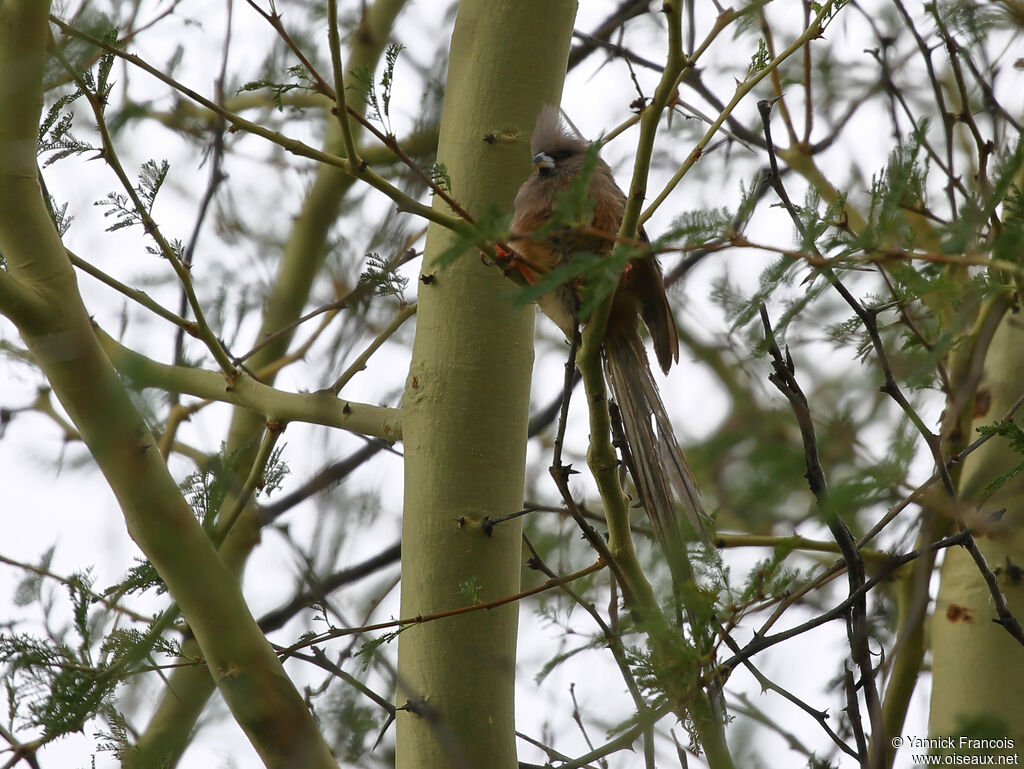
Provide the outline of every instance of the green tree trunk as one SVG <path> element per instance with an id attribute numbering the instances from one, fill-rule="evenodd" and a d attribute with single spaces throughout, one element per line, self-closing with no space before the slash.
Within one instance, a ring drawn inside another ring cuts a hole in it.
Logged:
<path id="1" fill-rule="evenodd" d="M 990 592 L 970 555 L 961 548 L 946 550 L 932 623 L 931 640 L 933 676 L 929 733 L 934 737 L 965 736 L 1013 739 L 1014 750 L 981 749 L 980 756 L 1024 753 L 1024 649 L 1002 627 L 991 621 L 995 617 Z M 980 507 L 981 517 L 1004 508 L 1002 519 L 978 532 L 976 540 L 991 569 L 998 570 L 998 583 L 1014 616 L 1024 619 L 1024 580 L 1019 569 L 1024 566 L 1024 477 L 1017 475 Z M 976 426 L 995 422 L 1020 397 L 1024 336 L 1017 315 L 1009 312 L 992 342 L 979 392 Z M 961 485 L 961 500 L 972 504 L 985 484 L 1014 467 L 1022 458 L 1010 450 L 1004 439 L 995 438 L 966 458 Z M 957 742 L 955 752 L 966 753 Z"/>
<path id="2" fill-rule="evenodd" d="M 433 225 L 429 232 L 423 273 L 433 278 L 420 283 L 416 338 L 404 402 L 405 474 L 401 616 L 421 615 L 497 599 L 519 590 L 521 566 L 521 527 L 517 520 L 501 524 L 488 537 L 480 522 L 520 509 L 523 501 L 525 452 L 533 344 L 533 308 L 512 306 L 513 285 L 471 251 L 443 270 L 434 261 L 451 243 L 451 234 Z M 496 205 L 509 210 L 516 189 L 529 173 L 529 134 L 542 103 L 558 103 L 576 8 L 575 0 L 533 0 L 496 4 L 489 0 L 463 0 L 453 36 L 438 155 L 451 178 L 453 197 L 478 215 Z M 400 636 L 398 705 L 414 702 L 397 720 L 397 765 L 400 769 L 511 768 L 517 765 L 514 732 L 514 673 L 518 608 L 510 605 L 412 627 Z"/>

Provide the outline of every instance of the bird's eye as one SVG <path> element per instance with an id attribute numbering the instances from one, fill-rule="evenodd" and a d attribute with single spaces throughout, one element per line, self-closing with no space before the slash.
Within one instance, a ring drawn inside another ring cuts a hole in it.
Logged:
<path id="1" fill-rule="evenodd" d="M 565 160 L 572 156 L 572 151 L 568 149 L 561 149 L 550 153 L 551 157 L 557 162 Z"/>

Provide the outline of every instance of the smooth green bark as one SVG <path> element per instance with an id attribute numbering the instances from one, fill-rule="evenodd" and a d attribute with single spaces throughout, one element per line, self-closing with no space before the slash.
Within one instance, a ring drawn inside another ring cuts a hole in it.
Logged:
<path id="1" fill-rule="evenodd" d="M 516 593 L 522 564 L 519 519 L 499 524 L 488 537 L 480 526 L 483 519 L 513 512 L 522 506 L 530 379 L 533 356 L 533 307 L 513 307 L 513 285 L 471 251 L 443 270 L 433 262 L 452 242 L 448 232 L 431 226 L 423 271 L 433 278 L 420 286 L 416 341 L 404 400 L 405 482 L 401 616 L 432 613 Z M 496 205 L 509 210 L 516 190 L 529 173 L 529 135 L 542 103 L 559 104 L 576 4 L 573 0 L 530 0 L 497 4 L 489 0 L 465 0 L 460 5 L 453 38 L 439 143 L 439 159 L 449 171 L 454 199 L 476 214 Z M 511 769 L 517 765 L 514 731 L 514 674 L 517 622 L 515 604 L 409 628 L 399 637 L 399 706 L 413 701 L 413 708 L 399 712 L 397 723 L 397 766 L 401 769 L 439 769 L 443 767 Z"/>
<path id="2" fill-rule="evenodd" d="M 991 595 L 972 558 L 963 548 L 946 550 L 931 628 L 933 678 L 929 732 L 936 737 L 969 733 L 984 724 L 987 736 L 1013 738 L 1016 747 L 1010 754 L 1024 752 L 1024 648 L 994 621 Z M 1013 571 L 1024 564 L 1024 526 L 1020 520 L 1024 502 L 1024 479 L 1019 474 L 981 506 L 981 517 L 1004 508 L 1003 518 L 976 535 L 977 544 L 992 569 L 1000 569 L 998 583 L 1014 616 L 1024 619 L 1024 581 Z M 992 424 L 1021 396 L 1021 362 L 1024 358 L 1024 334 L 1014 313 L 1006 315 L 988 353 L 978 403 L 989 403 L 974 425 Z M 962 502 L 974 504 L 982 487 L 1017 464 L 1021 459 L 999 438 L 991 440 L 966 459 L 960 489 Z M 997 750 L 985 750 L 982 755 L 1003 754 Z"/>

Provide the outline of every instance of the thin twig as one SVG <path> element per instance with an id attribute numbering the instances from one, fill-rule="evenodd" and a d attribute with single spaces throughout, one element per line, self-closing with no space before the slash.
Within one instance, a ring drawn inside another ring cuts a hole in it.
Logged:
<path id="1" fill-rule="evenodd" d="M 336 628 L 303 640 L 281 650 L 278 654 L 283 658 L 287 658 L 295 651 L 336 638 L 382 630 L 402 629 L 402 628 L 475 612 L 489 610 L 533 596 L 558 587 L 563 583 L 576 580 L 602 570 L 606 564 L 601 560 L 590 566 L 564 576 L 549 580 L 536 587 L 490 601 L 427 614 L 353 628 Z"/>
<path id="2" fill-rule="evenodd" d="M 852 533 L 829 503 L 827 484 L 819 457 L 816 434 L 807 399 L 795 378 L 795 365 L 789 353 L 784 357 L 775 339 L 766 308 L 762 302 L 760 312 L 769 353 L 772 357 L 773 372 L 768 378 L 789 401 L 800 430 L 802 438 L 808 484 L 818 503 L 818 510 L 835 538 L 846 565 L 850 596 L 855 595 L 865 581 L 865 568 Z M 865 700 L 874 727 L 881 709 L 870 658 L 865 595 L 851 605 L 851 610 L 847 618 L 847 632 L 853 661 L 860 671 Z M 867 740 L 860 725 L 859 710 L 855 697 L 847 709 L 858 745 L 858 756 L 867 756 Z"/>

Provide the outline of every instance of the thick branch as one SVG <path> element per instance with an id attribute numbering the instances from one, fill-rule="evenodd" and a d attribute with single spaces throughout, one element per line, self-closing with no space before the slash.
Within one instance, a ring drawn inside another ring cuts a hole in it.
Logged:
<path id="1" fill-rule="evenodd" d="M 391 441 L 401 440 L 401 410 L 340 400 L 327 390 L 310 393 L 288 393 L 263 384 L 245 375 L 230 383 L 219 373 L 194 368 L 178 367 L 159 363 L 118 343 L 101 331 L 97 331 L 100 341 L 115 366 L 138 388 L 154 387 L 169 391 L 240 406 L 266 416 L 268 420 L 284 423 L 298 421 L 337 427 L 354 432 Z"/>

